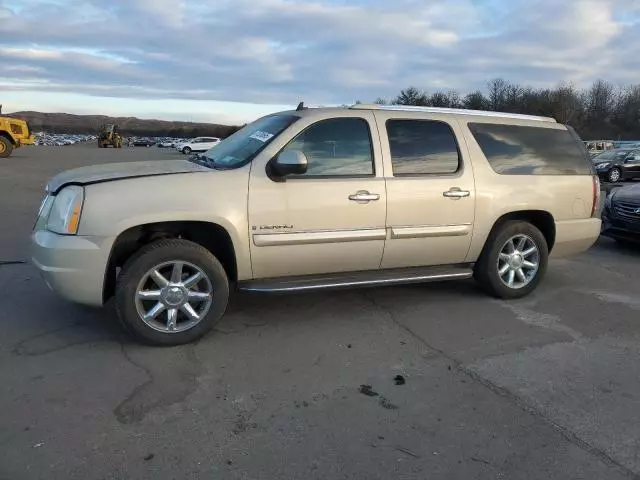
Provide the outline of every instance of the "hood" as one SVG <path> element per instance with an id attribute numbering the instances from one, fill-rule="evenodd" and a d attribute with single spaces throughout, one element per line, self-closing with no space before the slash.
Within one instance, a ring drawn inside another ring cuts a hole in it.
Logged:
<path id="1" fill-rule="evenodd" d="M 640 204 L 640 184 L 622 187 L 617 189 L 616 188 L 613 199 L 616 201 L 623 201 Z"/>
<path id="2" fill-rule="evenodd" d="M 48 193 L 57 193 L 63 186 L 71 184 L 78 185 L 83 185 L 131 178 L 162 175 L 201 172 L 212 172 L 209 168 L 184 160 L 159 160 L 155 161 L 144 161 L 138 162 L 116 163 L 82 167 L 62 172 L 51 179 L 45 188 Z"/>

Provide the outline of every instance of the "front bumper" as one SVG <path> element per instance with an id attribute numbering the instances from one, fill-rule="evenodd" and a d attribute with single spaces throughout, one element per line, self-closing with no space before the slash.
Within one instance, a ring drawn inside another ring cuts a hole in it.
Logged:
<path id="1" fill-rule="evenodd" d="M 625 219 L 621 219 L 611 212 L 611 208 L 604 208 L 602 215 L 602 229 L 601 234 L 611 238 L 629 241 L 638 242 L 640 243 L 640 218 L 636 221 L 632 221 Z"/>
<path id="2" fill-rule="evenodd" d="M 32 233 L 31 242 L 32 262 L 38 269 L 49 287 L 64 298 L 77 303 L 93 306 L 103 306 L 103 292 L 105 272 L 113 239 L 101 237 L 75 236 L 60 235 L 44 230 L 37 230 Z"/>

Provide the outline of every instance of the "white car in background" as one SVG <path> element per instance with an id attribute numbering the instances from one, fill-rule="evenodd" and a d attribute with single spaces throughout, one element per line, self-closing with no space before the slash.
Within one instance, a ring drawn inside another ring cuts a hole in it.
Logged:
<path id="1" fill-rule="evenodd" d="M 193 152 L 203 152 L 208 150 L 217 145 L 220 141 L 220 139 L 215 137 L 197 137 L 192 140 L 176 145 L 176 149 L 184 154 L 189 154 Z"/>

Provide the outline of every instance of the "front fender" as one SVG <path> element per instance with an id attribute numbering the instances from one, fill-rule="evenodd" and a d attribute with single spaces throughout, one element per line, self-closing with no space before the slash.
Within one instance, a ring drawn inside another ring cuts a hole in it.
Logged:
<path id="1" fill-rule="evenodd" d="M 249 249 L 247 206 L 249 167 L 236 170 L 195 173 L 136 178 L 95 184 L 86 186 L 85 199 L 79 230 L 80 235 L 100 236 L 115 239 L 123 232 L 133 227 L 160 222 L 195 221 L 217 224 L 227 231 L 235 248 L 238 279 L 248 279 L 252 277 Z"/>

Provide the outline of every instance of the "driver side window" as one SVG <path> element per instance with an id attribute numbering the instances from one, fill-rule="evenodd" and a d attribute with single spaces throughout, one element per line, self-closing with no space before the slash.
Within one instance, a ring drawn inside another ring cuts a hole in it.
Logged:
<path id="1" fill-rule="evenodd" d="M 371 176 L 375 175 L 371 136 L 368 122 L 361 118 L 346 117 L 323 120 L 309 126 L 290 142 L 283 150 L 297 150 L 302 152 L 306 155 L 308 162 L 308 168 L 306 173 L 302 175 L 291 175 L 292 178 L 338 176 Z"/>

